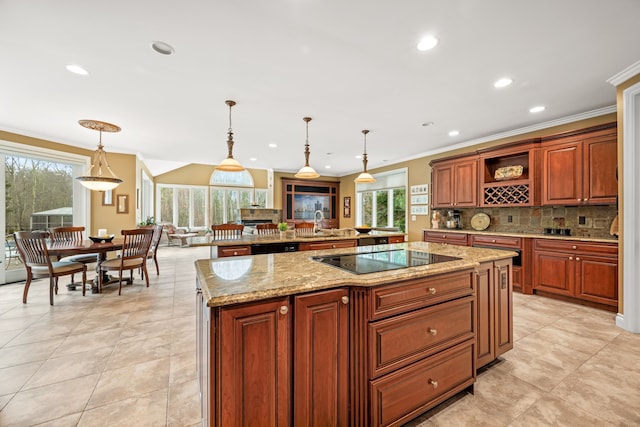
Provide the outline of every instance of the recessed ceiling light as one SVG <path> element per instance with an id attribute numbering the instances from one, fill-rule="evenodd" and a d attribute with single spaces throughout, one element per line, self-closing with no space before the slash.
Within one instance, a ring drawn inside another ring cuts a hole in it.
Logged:
<path id="1" fill-rule="evenodd" d="M 82 67 L 78 65 L 74 64 L 68 64 L 67 66 L 66 64 L 66 69 L 71 72 L 78 75 L 88 75 L 88 71 Z"/>
<path id="2" fill-rule="evenodd" d="M 358 159 L 362 159 L 362 155 L 356 155 L 355 158 Z"/>
<path id="3" fill-rule="evenodd" d="M 170 45 L 164 42 L 160 41 L 155 41 L 151 43 L 151 45 L 152 49 L 158 53 L 164 55 L 171 55 L 175 52 L 174 48 Z"/>
<path id="4" fill-rule="evenodd" d="M 536 106 L 529 109 L 529 112 L 532 113 L 536 113 L 541 112 L 545 110 L 545 106 L 539 105 L 541 106 Z"/>
<path id="5" fill-rule="evenodd" d="M 430 121 L 422 123 L 422 126 L 425 127 L 431 126 L 435 124 L 434 123 L 433 121 Z"/>
<path id="6" fill-rule="evenodd" d="M 494 83 L 494 87 L 496 88 L 500 88 L 505 87 L 511 84 L 513 80 L 512 79 L 507 77 L 502 77 L 504 78 L 501 78 L 495 82 Z"/>
<path id="7" fill-rule="evenodd" d="M 275 143 L 269 143 L 268 146 L 270 148 L 277 148 L 278 145 Z"/>
<path id="8" fill-rule="evenodd" d="M 439 43 L 438 39 L 432 36 L 426 36 L 421 39 L 417 45 L 417 49 L 420 51 L 427 51 L 432 49 Z"/>
<path id="9" fill-rule="evenodd" d="M 325 165 L 326 170 L 327 169 L 331 169 L 331 165 Z"/>
<path id="10" fill-rule="evenodd" d="M 458 136 L 459 135 L 459 131 L 457 130 L 453 130 L 449 132 L 448 135 L 452 137 L 454 136 Z"/>
<path id="11" fill-rule="evenodd" d="M 257 158 L 253 157 L 249 158 L 249 160 L 253 162 L 257 161 Z"/>

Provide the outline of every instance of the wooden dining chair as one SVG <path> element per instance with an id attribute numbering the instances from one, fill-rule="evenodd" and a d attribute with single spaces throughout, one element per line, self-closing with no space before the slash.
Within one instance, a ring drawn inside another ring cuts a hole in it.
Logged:
<path id="1" fill-rule="evenodd" d="M 303 234 L 307 235 L 308 234 L 313 234 L 314 230 L 314 223 L 311 223 L 304 222 L 300 223 L 296 223 L 295 225 L 295 229 L 296 235 Z"/>
<path id="2" fill-rule="evenodd" d="M 54 227 L 49 229 L 50 237 L 51 241 L 56 242 L 61 242 L 78 243 L 83 242 L 85 227 L 83 226 L 61 226 L 59 227 Z M 73 262 L 79 262 L 85 264 L 97 263 L 98 259 L 98 253 L 88 253 L 86 254 L 82 254 L 72 255 L 58 259 L 58 261 Z M 74 278 L 72 274 L 71 281 L 74 284 Z M 85 284 L 83 281 L 83 287 Z"/>
<path id="3" fill-rule="evenodd" d="M 259 235 L 274 235 L 279 233 L 278 229 L 277 224 L 269 223 L 266 223 L 262 224 L 257 224 L 256 227 L 257 230 Z"/>
<path id="4" fill-rule="evenodd" d="M 212 228 L 213 236 L 214 240 L 231 239 L 237 239 L 241 238 L 244 229 L 244 225 L 240 224 L 220 224 L 218 225 L 213 225 Z"/>
<path id="5" fill-rule="evenodd" d="M 62 276 L 75 274 L 81 272 L 83 283 L 86 282 L 86 273 L 87 269 L 86 265 L 78 262 L 58 261 L 52 261 L 47 248 L 47 239 L 50 233 L 44 232 L 31 232 L 21 231 L 14 233 L 14 239 L 18 250 L 26 268 L 27 276 L 23 293 L 23 303 L 26 304 L 29 289 L 33 278 L 40 278 L 49 277 L 50 281 L 49 285 L 50 289 L 50 305 L 54 305 L 54 293 L 57 294 L 58 286 L 58 278 Z M 82 295 L 85 296 L 85 289 L 83 285 Z"/>
<path id="6" fill-rule="evenodd" d="M 163 225 L 159 224 L 152 227 L 153 235 L 150 246 L 147 256 L 147 259 L 153 259 L 156 269 L 157 275 L 159 275 L 159 267 L 157 257 L 157 253 L 160 241 L 162 236 L 163 230 Z M 144 272 L 141 273 L 144 279 Z"/>
<path id="7" fill-rule="evenodd" d="M 149 282 L 146 264 L 147 257 L 154 234 L 155 230 L 150 228 L 138 228 L 130 230 L 121 230 L 124 239 L 120 257 L 103 261 L 99 266 L 98 278 L 99 276 L 98 286 L 99 292 L 102 292 L 102 286 L 103 276 L 102 272 L 115 271 L 119 271 L 119 289 L 118 294 L 121 295 L 122 285 L 122 275 L 124 270 L 129 270 L 131 283 L 133 283 L 133 270 L 140 268 L 143 276 L 146 282 L 146 286 L 149 287 Z"/>

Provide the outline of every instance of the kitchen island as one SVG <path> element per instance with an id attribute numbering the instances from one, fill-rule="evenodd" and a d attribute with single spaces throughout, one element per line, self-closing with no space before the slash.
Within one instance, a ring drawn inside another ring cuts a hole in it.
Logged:
<path id="1" fill-rule="evenodd" d="M 197 279 L 198 369 L 204 425 L 218 426 L 254 424 L 265 425 L 401 425 L 463 390 L 472 390 L 478 365 L 487 363 L 512 347 L 511 258 L 515 252 L 418 242 L 314 251 L 196 260 Z M 390 270 L 358 274 L 344 270 L 354 266 L 385 266 Z M 350 261 L 331 265 L 323 261 L 334 261 L 343 255 Z"/>

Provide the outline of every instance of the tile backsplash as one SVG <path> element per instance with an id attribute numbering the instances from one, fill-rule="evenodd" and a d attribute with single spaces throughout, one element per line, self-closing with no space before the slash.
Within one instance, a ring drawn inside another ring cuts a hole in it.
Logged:
<path id="1" fill-rule="evenodd" d="M 517 232 L 537 234 L 542 234 L 545 228 L 567 228 L 571 230 L 571 236 L 601 238 L 615 238 L 610 233 L 610 227 L 617 214 L 616 205 L 608 205 L 604 206 L 582 206 L 516 207 L 458 209 L 461 215 L 462 229 L 471 229 L 470 222 L 473 215 L 480 212 L 486 213 L 491 219 L 491 223 L 486 231 L 507 232 Z M 440 228 L 446 228 L 445 223 L 447 216 L 447 210 L 438 209 L 441 215 Z"/>

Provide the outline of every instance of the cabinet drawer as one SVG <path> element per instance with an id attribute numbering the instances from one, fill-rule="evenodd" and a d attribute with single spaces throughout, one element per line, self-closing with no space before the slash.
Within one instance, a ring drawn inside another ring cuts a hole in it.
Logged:
<path id="1" fill-rule="evenodd" d="M 403 243 L 404 241 L 404 236 L 390 236 L 388 239 L 388 243 L 390 244 L 399 243 Z"/>
<path id="2" fill-rule="evenodd" d="M 535 239 L 534 248 L 537 250 L 549 250 L 569 252 L 595 253 L 601 255 L 607 255 L 617 257 L 618 253 L 618 246 L 614 243 L 585 242 L 572 240 L 539 239 L 538 239 Z"/>
<path id="3" fill-rule="evenodd" d="M 320 250 L 327 249 L 346 248 L 358 246 L 356 240 L 339 240 L 337 241 L 309 242 L 304 242 L 299 244 L 299 250 L 303 251 L 308 250 Z"/>
<path id="4" fill-rule="evenodd" d="M 370 359 L 372 361 L 370 369 L 370 378 L 374 378 L 407 365 L 421 358 L 463 341 L 474 338 L 474 297 L 468 297 L 375 322 L 369 325 Z"/>
<path id="5" fill-rule="evenodd" d="M 522 243 L 521 238 L 517 237 L 495 236 L 487 235 L 471 235 L 471 245 L 490 245 L 503 247 L 520 249 Z"/>
<path id="6" fill-rule="evenodd" d="M 251 255 L 251 246 L 218 246 L 218 257 L 226 257 L 246 255 Z"/>
<path id="7" fill-rule="evenodd" d="M 370 293 L 371 320 L 376 320 L 381 318 L 457 298 L 470 295 L 474 292 L 473 269 L 469 269 L 458 272 L 405 281 L 395 284 L 372 289 Z"/>
<path id="8" fill-rule="evenodd" d="M 444 243 L 454 244 L 466 246 L 467 244 L 467 233 L 453 233 L 430 231 L 423 231 L 423 241 L 429 242 Z"/>
<path id="9" fill-rule="evenodd" d="M 438 404 L 474 383 L 475 379 L 473 340 L 469 340 L 434 356 L 422 360 L 400 370 L 370 382 L 371 408 L 371 426 L 390 426 L 400 425 L 410 420 L 420 413 Z"/>

